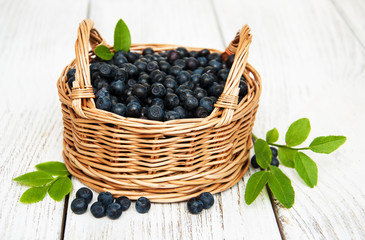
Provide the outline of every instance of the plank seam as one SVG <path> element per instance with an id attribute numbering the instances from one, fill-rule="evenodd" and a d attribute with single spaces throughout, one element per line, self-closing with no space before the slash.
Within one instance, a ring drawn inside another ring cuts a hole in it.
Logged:
<path id="1" fill-rule="evenodd" d="M 275 219 L 280 233 L 282 239 L 285 240 L 286 240 L 286 238 L 284 234 L 283 227 L 279 218 L 277 210 L 275 206 L 276 206 L 274 201 L 274 197 L 268 186 L 269 185 L 266 185 L 266 189 L 268 193 L 270 200 L 274 215 L 275 215 Z"/>
<path id="2" fill-rule="evenodd" d="M 68 206 L 69 198 L 71 193 L 69 193 L 69 194 L 65 196 L 64 204 L 63 215 L 61 229 L 60 240 L 64 240 L 65 231 L 66 225 L 67 214 L 68 210 Z"/>

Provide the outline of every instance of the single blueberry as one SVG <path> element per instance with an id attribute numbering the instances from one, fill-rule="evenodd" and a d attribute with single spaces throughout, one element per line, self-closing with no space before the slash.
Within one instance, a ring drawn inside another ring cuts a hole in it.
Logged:
<path id="1" fill-rule="evenodd" d="M 125 116 L 126 112 L 126 108 L 125 104 L 122 103 L 118 103 L 112 106 L 112 112 L 116 114 L 121 116 Z"/>
<path id="2" fill-rule="evenodd" d="M 279 162 L 277 158 L 273 156 L 272 157 L 270 165 L 272 165 L 278 167 L 279 166 Z"/>
<path id="3" fill-rule="evenodd" d="M 174 61 L 173 64 L 174 66 L 178 66 L 182 68 L 183 69 L 187 68 L 186 67 L 186 63 L 184 59 L 178 59 Z"/>
<path id="4" fill-rule="evenodd" d="M 198 74 L 199 75 L 203 74 L 204 68 L 203 67 L 199 67 L 193 71 L 193 74 Z"/>
<path id="5" fill-rule="evenodd" d="M 164 82 L 163 81 L 163 85 L 167 88 L 170 88 L 174 90 L 176 90 L 178 88 L 178 84 L 177 83 L 174 79 L 170 78 L 166 78 Z"/>
<path id="6" fill-rule="evenodd" d="M 200 99 L 199 104 L 202 107 L 206 109 L 210 113 L 212 112 L 214 108 L 214 104 L 213 100 L 209 97 L 204 97 Z"/>
<path id="7" fill-rule="evenodd" d="M 210 112 L 207 112 L 209 111 L 205 108 L 200 106 L 196 108 L 195 111 L 195 117 L 200 118 L 205 118 L 205 117 L 209 116 Z"/>
<path id="8" fill-rule="evenodd" d="M 141 84 L 135 84 L 133 87 L 133 94 L 137 96 L 140 99 L 145 99 L 147 97 L 148 91 L 147 87 Z"/>
<path id="9" fill-rule="evenodd" d="M 115 73 L 114 79 L 115 81 L 120 80 L 124 82 L 125 81 L 127 81 L 128 77 L 128 73 L 123 69 L 118 69 Z"/>
<path id="10" fill-rule="evenodd" d="M 187 207 L 190 213 L 195 214 L 196 214 L 200 213 L 203 209 L 204 204 L 203 203 L 199 198 L 194 197 L 190 199 L 189 200 L 187 204 Z"/>
<path id="11" fill-rule="evenodd" d="M 112 103 L 112 108 L 113 110 L 113 106 L 119 102 L 119 98 L 116 96 L 112 95 L 110 98 L 110 99 Z"/>
<path id="12" fill-rule="evenodd" d="M 126 104 L 128 104 L 132 102 L 135 102 L 140 103 L 140 102 L 139 98 L 134 95 L 130 95 L 132 96 L 128 96 L 125 101 Z"/>
<path id="13" fill-rule="evenodd" d="M 204 57 L 208 56 L 210 53 L 211 52 L 207 49 L 202 49 L 204 50 L 200 50 L 198 53 L 198 56 L 201 57 L 203 56 Z"/>
<path id="14" fill-rule="evenodd" d="M 228 77 L 229 71 L 229 69 L 222 69 L 218 71 L 217 76 L 218 74 L 218 79 L 221 81 L 226 81 Z"/>
<path id="15" fill-rule="evenodd" d="M 245 81 L 241 78 L 239 86 L 240 91 L 239 94 L 240 97 L 243 97 L 247 95 L 248 91 L 247 85 Z"/>
<path id="16" fill-rule="evenodd" d="M 205 97 L 207 97 L 207 93 L 205 89 L 198 87 L 197 86 L 194 90 L 194 93 L 195 97 L 199 99 L 199 100 Z"/>
<path id="17" fill-rule="evenodd" d="M 76 69 L 72 68 L 70 69 L 69 69 L 66 75 L 68 80 L 69 79 L 72 77 L 75 77 Z"/>
<path id="18" fill-rule="evenodd" d="M 165 121 L 180 119 L 181 118 L 179 114 L 175 111 L 166 111 L 164 117 Z"/>
<path id="19" fill-rule="evenodd" d="M 139 60 L 138 60 L 134 62 L 134 64 L 140 72 L 145 72 L 147 68 L 147 63 L 143 61 Z"/>
<path id="20" fill-rule="evenodd" d="M 200 83 L 202 87 L 207 89 L 211 86 L 212 86 L 215 81 L 215 79 L 214 75 L 208 73 L 204 73 L 201 77 Z"/>
<path id="21" fill-rule="evenodd" d="M 197 58 L 198 56 L 198 52 L 196 51 L 190 51 L 190 54 L 189 52 L 190 57 Z"/>
<path id="22" fill-rule="evenodd" d="M 260 167 L 257 162 L 255 154 L 251 159 L 251 166 L 254 168 L 260 168 Z"/>
<path id="23" fill-rule="evenodd" d="M 222 62 L 222 57 L 220 53 L 212 53 L 207 56 L 208 61 L 215 60 L 220 61 L 218 62 Z"/>
<path id="24" fill-rule="evenodd" d="M 72 201 L 71 206 L 71 210 L 76 214 L 82 214 L 86 212 L 88 204 L 87 204 L 85 199 L 83 198 L 76 198 Z"/>
<path id="25" fill-rule="evenodd" d="M 144 55 L 150 55 L 154 54 L 154 50 L 151 48 L 145 48 L 142 53 Z"/>
<path id="26" fill-rule="evenodd" d="M 133 88 L 134 85 L 138 83 L 137 82 L 135 79 L 132 78 L 128 80 L 127 84 L 128 86 Z"/>
<path id="27" fill-rule="evenodd" d="M 226 64 L 229 69 L 232 65 L 234 61 L 235 55 L 236 54 L 233 54 L 229 56 L 228 57 L 226 60 Z"/>
<path id="28" fill-rule="evenodd" d="M 180 104 L 180 102 L 179 98 L 176 94 L 172 93 L 168 93 L 168 95 L 167 93 L 164 99 L 164 104 L 167 109 L 172 109 Z"/>
<path id="29" fill-rule="evenodd" d="M 166 89 L 163 84 L 159 83 L 155 83 L 151 85 L 151 94 L 156 97 L 160 97 L 160 98 L 165 96 L 166 94 Z"/>
<path id="30" fill-rule="evenodd" d="M 199 84 L 200 82 L 201 75 L 199 74 L 192 74 L 191 77 L 192 82 L 195 84 Z"/>
<path id="31" fill-rule="evenodd" d="M 277 157 L 278 156 L 278 152 L 277 148 L 271 147 L 270 147 L 272 154 L 272 156 Z"/>
<path id="32" fill-rule="evenodd" d="M 163 72 L 168 73 L 170 68 L 171 68 L 171 66 L 168 62 L 163 60 L 164 61 L 161 61 L 159 62 L 160 70 L 165 71 Z"/>
<path id="33" fill-rule="evenodd" d="M 110 111 L 112 106 L 112 102 L 111 102 L 110 98 L 104 97 L 99 97 L 96 101 L 96 106 L 98 109 L 107 110 L 105 111 Z"/>
<path id="34" fill-rule="evenodd" d="M 200 66 L 200 65 L 197 59 L 192 57 L 191 57 L 187 59 L 186 60 L 186 68 L 190 70 L 194 70 Z"/>
<path id="35" fill-rule="evenodd" d="M 128 210 L 131 204 L 131 202 L 129 198 L 125 196 L 120 196 L 122 197 L 118 197 L 115 201 L 117 203 L 121 205 L 122 211 L 124 211 Z"/>
<path id="36" fill-rule="evenodd" d="M 162 83 L 164 81 L 166 74 L 163 72 L 159 70 L 154 70 L 150 75 L 150 76 L 152 83 Z"/>
<path id="37" fill-rule="evenodd" d="M 106 214 L 109 218 L 114 220 L 119 218 L 120 217 L 122 213 L 122 209 L 120 204 L 116 203 L 112 203 L 108 205 L 106 210 Z"/>
<path id="38" fill-rule="evenodd" d="M 151 206 L 150 200 L 148 198 L 144 197 L 140 197 L 136 202 L 135 206 L 137 211 L 137 212 L 142 213 L 147 213 L 149 210 Z"/>
<path id="39" fill-rule="evenodd" d="M 100 202 L 104 204 L 104 206 L 108 206 L 109 204 L 113 203 L 114 199 L 111 193 L 109 192 L 101 192 L 98 196 L 98 202 Z"/>
<path id="40" fill-rule="evenodd" d="M 163 120 L 164 116 L 164 111 L 162 107 L 158 105 L 153 105 L 147 109 L 147 115 L 148 119 L 152 120 L 156 120 L 159 121 Z"/>
<path id="41" fill-rule="evenodd" d="M 183 103 L 185 109 L 190 110 L 192 110 L 198 107 L 199 103 L 198 99 L 193 96 L 188 96 Z"/>
<path id="42" fill-rule="evenodd" d="M 93 195 L 92 191 L 89 189 L 85 187 L 83 187 L 79 189 L 76 193 L 76 197 L 79 198 L 84 198 L 87 204 L 89 204 L 91 202 Z"/>
<path id="43" fill-rule="evenodd" d="M 130 63 L 134 63 L 138 58 L 138 54 L 134 52 L 130 52 L 130 50 L 127 54 L 127 58 Z"/>
<path id="44" fill-rule="evenodd" d="M 120 68 L 124 66 L 125 63 L 128 63 L 128 61 L 126 57 L 122 56 L 119 57 L 114 59 L 114 64 L 118 67 Z"/>
<path id="45" fill-rule="evenodd" d="M 113 81 L 110 85 L 110 90 L 112 94 L 117 96 L 121 96 L 127 87 L 123 81 L 119 80 L 115 81 Z"/>
<path id="46" fill-rule="evenodd" d="M 180 53 L 180 54 L 182 58 L 190 56 L 189 55 L 189 53 L 187 49 L 183 47 L 180 47 L 176 49 L 176 52 Z"/>
<path id="47" fill-rule="evenodd" d="M 203 207 L 204 209 L 208 209 L 213 206 L 214 202 L 214 199 L 211 193 L 207 192 L 203 192 L 203 194 L 202 192 L 198 198 L 203 202 Z"/>
<path id="48" fill-rule="evenodd" d="M 124 68 L 130 78 L 134 78 L 138 76 L 138 70 L 136 66 L 130 63 L 126 63 L 125 65 L 124 63 Z"/>
<path id="49" fill-rule="evenodd" d="M 170 50 L 168 53 L 167 57 L 167 61 L 170 63 L 172 63 L 176 60 L 181 58 L 181 54 L 178 52 L 174 50 Z"/>
<path id="50" fill-rule="evenodd" d="M 159 68 L 159 66 L 157 62 L 156 61 L 152 61 L 148 63 L 146 67 L 147 72 L 151 73 L 152 72 L 155 70 L 158 70 Z"/>
<path id="51" fill-rule="evenodd" d="M 172 66 L 169 70 L 169 74 L 174 75 L 172 76 L 177 76 L 182 70 L 183 69 L 179 66 Z"/>
<path id="52" fill-rule="evenodd" d="M 207 92 L 208 92 L 209 95 L 214 96 L 218 98 L 219 98 L 222 93 L 224 89 L 224 85 L 221 85 L 215 82 L 214 83 L 211 87 L 209 87 Z"/>
<path id="53" fill-rule="evenodd" d="M 173 110 L 180 116 L 178 117 L 182 119 L 187 117 L 187 112 L 182 106 L 178 106 L 173 109 Z"/>
<path id="54" fill-rule="evenodd" d="M 127 109 L 126 113 L 127 117 L 133 117 L 137 118 L 141 116 L 141 112 L 142 108 L 140 103 L 138 102 L 133 101 L 133 102 L 128 103 L 127 108 Z"/>
<path id="55" fill-rule="evenodd" d="M 163 108 L 164 108 L 164 103 L 163 99 L 159 98 L 153 98 L 151 101 L 150 105 L 152 106 L 153 105 L 157 105 Z"/>
<path id="56" fill-rule="evenodd" d="M 99 72 L 102 77 L 109 77 L 112 71 L 112 69 L 110 65 L 106 63 L 102 62 L 99 67 Z"/>
<path id="57" fill-rule="evenodd" d="M 203 57 L 198 57 L 197 60 L 200 66 L 204 67 L 207 66 L 208 62 L 207 58 Z"/>
<path id="58" fill-rule="evenodd" d="M 94 202 L 91 206 L 90 210 L 92 214 L 95 218 L 101 218 L 105 216 L 106 212 L 106 210 L 104 204 L 100 202 Z"/>
<path id="59" fill-rule="evenodd" d="M 190 80 L 191 79 L 191 75 L 186 71 L 182 71 L 177 75 L 176 79 L 180 85 Z"/>

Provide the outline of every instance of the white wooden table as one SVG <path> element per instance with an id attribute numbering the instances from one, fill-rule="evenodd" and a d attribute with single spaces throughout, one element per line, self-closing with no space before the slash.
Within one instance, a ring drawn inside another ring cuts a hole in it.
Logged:
<path id="1" fill-rule="evenodd" d="M 118 0 L 109 1 L 95 0 L 40 0 L 36 1 L 18 0 L 0 0 L 0 166 L 1 186 L 0 239 L 282 239 L 365 239 L 364 135 L 365 107 L 365 2 L 360 0 L 264 0 L 260 1 L 238 0 L 216 0 L 186 1 L 172 0 L 136 1 Z M 319 170 L 318 186 L 313 189 L 308 188 L 293 169 L 282 167 L 283 171 L 290 176 L 296 192 L 294 208 L 284 209 L 264 191 L 252 205 L 247 206 L 244 201 L 245 181 L 254 171 L 250 170 L 238 184 L 223 193 L 215 195 L 216 205 L 199 215 L 188 214 L 186 203 L 170 204 L 153 204 L 148 214 L 138 214 L 133 206 L 117 220 L 95 219 L 90 212 L 80 216 L 73 214 L 70 209 L 70 203 L 75 197 L 75 191 L 83 185 L 73 178 L 74 189 L 70 196 L 70 201 L 56 202 L 47 197 L 41 202 L 29 205 L 21 204 L 18 200 L 25 188 L 10 179 L 33 170 L 35 164 L 46 161 L 62 161 L 62 126 L 60 105 L 57 92 L 56 81 L 64 66 L 74 58 L 74 44 L 78 23 L 85 18 L 93 18 L 96 27 L 108 42 L 112 42 L 113 27 L 119 18 L 123 18 L 131 30 L 132 41 L 136 43 L 167 43 L 224 49 L 241 25 L 248 23 L 252 29 L 253 38 L 249 61 L 261 74 L 263 81 L 263 90 L 254 131 L 257 136 L 264 136 L 266 130 L 277 127 L 280 133 L 284 133 L 291 122 L 301 117 L 308 117 L 312 124 L 311 138 L 321 135 L 337 134 L 348 136 L 348 142 L 332 155 L 310 155 L 316 160 Z"/>

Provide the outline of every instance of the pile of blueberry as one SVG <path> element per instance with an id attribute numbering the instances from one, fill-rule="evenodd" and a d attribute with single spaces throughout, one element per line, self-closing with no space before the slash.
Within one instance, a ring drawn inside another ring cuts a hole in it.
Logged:
<path id="1" fill-rule="evenodd" d="M 103 110 L 110 111 L 121 116 L 163 121 L 187 118 L 205 118 L 214 110 L 214 104 L 220 96 L 223 90 L 235 55 L 230 55 L 224 62 L 220 53 L 211 53 L 207 48 L 200 51 L 189 51 L 181 46 L 175 50 L 156 52 L 151 48 L 144 49 L 142 53 L 117 51 L 111 61 L 104 61 L 98 58 L 93 59 L 90 65 L 91 81 L 95 95 L 96 107 Z M 240 83 L 239 102 L 247 93 L 246 79 L 242 75 Z M 75 79 L 75 69 L 70 69 L 67 74 L 70 90 Z"/>
<path id="2" fill-rule="evenodd" d="M 276 148 L 272 147 L 270 147 L 272 153 L 272 157 L 270 165 L 272 165 L 278 167 L 279 165 L 279 160 L 277 158 L 278 154 L 278 150 Z M 251 166 L 254 168 L 260 168 L 259 164 L 257 162 L 255 154 L 251 159 Z"/>
<path id="3" fill-rule="evenodd" d="M 111 219 L 117 219 L 121 216 L 122 212 L 128 210 L 131 204 L 131 202 L 128 197 L 123 196 L 116 199 L 108 192 L 101 192 L 98 196 L 97 201 L 92 204 L 90 210 L 92 214 L 95 218 L 101 218 L 106 215 Z M 76 193 L 76 198 L 72 201 L 71 205 L 71 209 L 74 213 L 78 214 L 82 214 L 86 212 L 88 205 L 92 200 L 93 194 L 91 190 L 85 187 L 79 189 Z M 141 197 L 137 200 L 135 205 L 137 212 L 142 213 L 147 213 L 151 206 L 150 200 L 144 197 Z"/>

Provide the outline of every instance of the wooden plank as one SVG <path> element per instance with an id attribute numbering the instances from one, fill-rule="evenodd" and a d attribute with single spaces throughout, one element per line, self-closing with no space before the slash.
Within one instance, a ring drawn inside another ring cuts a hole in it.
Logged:
<path id="1" fill-rule="evenodd" d="M 62 69 L 74 56 L 73 50 L 76 28 L 81 18 L 86 15 L 87 7 L 87 1 L 52 1 L 46 0 L 36 1 L 14 0 L 12 1 L 0 1 L 0 23 L 1 27 L 0 40 L 2 47 L 0 58 L 0 71 L 2 75 L 0 79 L 1 98 L 0 105 L 0 167 L 1 183 L 0 194 L 4 199 L 0 216 L 0 225 L 1 239 L 57 239 L 61 237 L 64 205 L 64 201 L 56 202 L 48 197 L 41 202 L 29 205 L 20 203 L 19 198 L 27 188 L 16 183 L 12 179 L 27 172 L 35 170 L 34 166 L 38 163 L 46 161 L 63 161 L 61 153 L 62 149 L 62 127 L 60 105 L 58 99 L 56 84 L 57 79 Z"/>
<path id="2" fill-rule="evenodd" d="M 229 42 L 231 36 L 242 24 L 247 23 L 252 27 L 253 39 L 249 60 L 260 72 L 263 80 L 263 90 L 254 132 L 259 136 L 265 137 L 265 131 L 277 126 L 282 136 L 291 122 L 301 117 L 308 117 L 312 123 L 312 132 L 309 138 L 312 139 L 317 136 L 335 134 L 348 136 L 348 141 L 341 149 L 331 155 L 309 154 L 317 162 L 319 170 L 318 186 L 313 189 L 308 188 L 293 169 L 282 167 L 283 171 L 291 178 L 296 192 L 296 203 L 292 209 L 286 209 L 276 203 L 275 206 L 285 239 L 364 239 L 365 227 L 361 220 L 365 218 L 365 191 L 362 185 L 365 179 L 362 170 L 365 166 L 362 151 L 365 95 L 362 93 L 365 88 L 364 77 L 364 50 L 331 3 L 327 1 L 247 1 L 230 0 L 226 1 L 213 1 L 222 28 L 225 42 Z M 283 135 L 279 141 L 284 142 Z"/>
<path id="3" fill-rule="evenodd" d="M 365 47 L 365 20 L 364 22 L 365 16 L 365 2 L 360 0 L 331 0 L 331 1 L 334 5 L 336 9 L 347 24 L 356 38 L 357 38 L 362 46 Z"/>
<path id="4" fill-rule="evenodd" d="M 138 214 L 135 209 L 133 203 L 130 209 L 124 213 L 120 219 L 113 221 L 107 218 L 99 219 L 94 219 L 89 211 L 85 215 L 79 216 L 68 210 L 65 235 L 65 239 L 99 239 L 103 238 L 110 239 L 210 239 L 255 239 L 263 237 L 269 239 L 281 239 L 271 205 L 266 192 L 259 196 L 258 202 L 250 206 L 245 205 L 243 197 L 244 191 L 244 184 L 241 180 L 239 184 L 221 194 L 214 195 L 216 202 L 212 208 L 199 215 L 193 215 L 187 212 L 186 203 L 162 204 L 153 204 L 149 213 L 144 215 Z M 95 22 L 96 27 L 109 43 L 112 43 L 114 26 L 119 18 L 123 18 L 130 28 L 133 42 L 140 43 L 168 43 L 224 49 L 210 1 L 167 1 L 160 0 L 156 1 L 127 1 L 92 1 L 90 16 Z M 72 193 L 70 200 L 75 199 L 75 191 L 83 185 L 74 179 L 75 188 Z"/>

